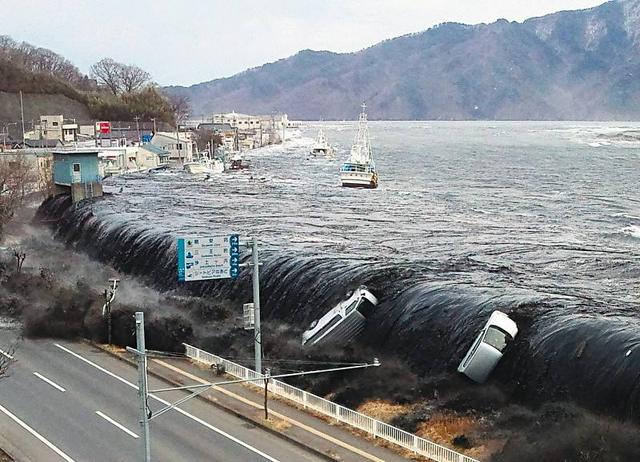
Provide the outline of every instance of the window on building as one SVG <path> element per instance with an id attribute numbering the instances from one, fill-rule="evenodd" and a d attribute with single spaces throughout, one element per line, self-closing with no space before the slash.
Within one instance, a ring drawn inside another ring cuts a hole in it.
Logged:
<path id="1" fill-rule="evenodd" d="M 51 123 L 54 125 L 52 126 L 58 126 L 58 122 L 53 121 L 55 122 Z"/>
<path id="2" fill-rule="evenodd" d="M 75 173 L 79 173 L 81 170 L 81 165 L 78 163 L 74 163 L 73 166 L 73 172 Z"/>

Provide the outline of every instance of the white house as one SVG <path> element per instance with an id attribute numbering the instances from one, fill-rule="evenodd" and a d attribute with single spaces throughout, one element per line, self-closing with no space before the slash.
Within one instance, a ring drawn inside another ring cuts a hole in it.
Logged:
<path id="1" fill-rule="evenodd" d="M 175 132 L 157 132 L 152 139 L 150 143 L 164 150 L 169 151 L 170 155 L 169 158 L 171 163 L 183 163 L 192 161 L 195 148 L 195 143 L 190 132 L 178 132 L 179 138 Z"/>

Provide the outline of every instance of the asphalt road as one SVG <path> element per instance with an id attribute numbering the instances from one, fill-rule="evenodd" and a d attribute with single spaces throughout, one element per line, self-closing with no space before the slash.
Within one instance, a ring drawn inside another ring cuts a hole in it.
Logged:
<path id="1" fill-rule="evenodd" d="M 138 421 L 137 378 L 136 369 L 86 344 L 51 340 L 25 340 L 19 342 L 15 351 L 11 353 L 15 360 L 10 365 L 9 376 L 0 380 L 0 445 L 19 460 L 32 461 L 134 461 L 142 459 L 142 445 Z M 194 399 L 150 421 L 152 461 L 317 461 L 322 459 L 276 436 L 200 400 Z M 150 398 L 149 406 L 155 411 L 165 406 L 159 399 L 172 402 L 184 396 L 184 392 L 169 392 Z M 2 330 L 0 334 L 0 349 L 6 352 L 16 333 Z M 149 376 L 149 389 L 164 388 L 168 384 Z"/>

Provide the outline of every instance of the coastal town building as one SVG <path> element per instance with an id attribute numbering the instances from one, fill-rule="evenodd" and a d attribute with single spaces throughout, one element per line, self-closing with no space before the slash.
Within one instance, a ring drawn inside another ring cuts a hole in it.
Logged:
<path id="1" fill-rule="evenodd" d="M 236 130 L 234 144 L 235 150 L 241 151 L 255 148 L 271 144 L 276 144 L 282 141 L 284 131 L 290 124 L 287 114 L 257 115 L 251 115 L 233 112 L 214 114 L 211 118 L 211 123 L 207 124 L 200 124 L 199 127 L 206 125 L 215 126 L 226 125 Z"/>
<path id="2" fill-rule="evenodd" d="M 85 199 L 102 196 L 102 176 L 100 172 L 98 150 L 61 150 L 53 152 L 53 182 L 56 189 L 56 193 L 70 193 L 73 202 L 77 202 Z"/>
<path id="3" fill-rule="evenodd" d="M 197 125 L 197 131 L 211 131 L 215 135 L 220 137 L 222 149 L 226 151 L 238 151 L 237 141 L 238 129 L 233 127 L 227 123 L 219 123 L 205 122 Z"/>
<path id="4" fill-rule="evenodd" d="M 78 140 L 79 126 L 75 120 L 65 120 L 63 115 L 59 114 L 57 115 L 41 115 L 38 124 L 33 124 L 33 128 L 25 133 L 25 140 L 43 140 L 52 141 L 58 140 L 64 143 L 70 143 Z"/>
<path id="5" fill-rule="evenodd" d="M 101 147 L 97 148 L 101 175 L 105 177 L 113 175 L 117 175 L 128 172 L 141 171 L 157 168 L 169 164 L 170 152 L 163 149 L 150 143 L 137 146 L 113 147 Z"/>
<path id="6" fill-rule="evenodd" d="M 193 159 L 195 149 L 196 150 L 194 141 L 191 132 L 179 132 L 178 134 L 174 132 L 157 132 L 152 139 L 150 143 L 170 153 L 169 157 L 170 163 L 180 163 L 191 162 Z"/>

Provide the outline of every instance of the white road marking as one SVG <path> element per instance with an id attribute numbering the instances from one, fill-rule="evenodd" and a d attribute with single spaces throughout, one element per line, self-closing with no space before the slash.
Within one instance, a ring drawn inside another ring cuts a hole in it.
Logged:
<path id="1" fill-rule="evenodd" d="M 98 415 L 112 424 L 121 430 L 134 438 L 139 438 L 139 436 L 135 433 L 131 431 L 124 426 L 114 420 L 100 411 L 96 411 L 97 416 Z"/>
<path id="2" fill-rule="evenodd" d="M 0 405 L 0 411 L 5 414 L 38 439 L 51 449 L 63 459 L 68 462 L 75 462 L 74 460 L 45 438 L 36 431 L 5 408 Z"/>
<path id="3" fill-rule="evenodd" d="M 65 392 L 66 390 L 62 387 L 51 380 L 42 375 L 37 372 L 33 372 L 34 375 L 50 385 L 55 388 L 61 392 Z"/>
<path id="4" fill-rule="evenodd" d="M 272 409 L 268 413 L 277 417 L 310 433 L 320 437 L 336 445 L 349 450 L 365 458 L 375 462 L 384 462 L 384 460 L 329 435 L 277 412 Z M 150 360 L 175 372 L 177 372 L 195 381 L 203 384 L 210 383 L 201 378 L 159 359 Z M 217 386 L 216 391 L 222 393 L 259 410 L 263 409 L 262 405 L 231 392 L 227 389 Z"/>
<path id="5" fill-rule="evenodd" d="M 245 448 L 272 462 L 280 462 L 280 461 L 237 438 L 193 415 L 179 408 L 173 408 L 178 412 L 209 429 L 235 442 Z M 78 354 L 67 348 L 55 342 L 55 346 L 108 375 L 125 384 L 137 390 L 139 388 L 134 384 Z M 148 395 L 164 405 L 170 405 L 171 403 L 152 394 Z"/>
<path id="6" fill-rule="evenodd" d="M 2 350 L 0 350 L 0 354 L 4 355 L 6 357 L 11 360 L 15 359 L 14 358 L 12 355 L 7 352 L 6 352 Z"/>

